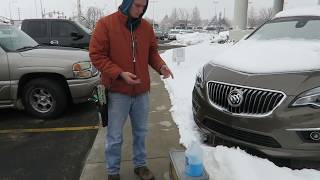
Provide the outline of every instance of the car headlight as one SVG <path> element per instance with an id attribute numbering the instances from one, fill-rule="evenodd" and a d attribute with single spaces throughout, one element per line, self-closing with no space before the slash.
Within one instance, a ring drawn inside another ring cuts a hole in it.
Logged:
<path id="1" fill-rule="evenodd" d="M 314 108 L 320 108 L 320 87 L 316 88 L 315 88 L 308 91 L 299 95 L 297 99 L 293 102 L 291 106 L 295 107 L 302 106 L 310 106 Z"/>
<path id="2" fill-rule="evenodd" d="M 95 76 L 98 72 L 99 71 L 95 71 L 95 69 L 92 64 L 91 62 L 78 62 L 80 63 L 76 63 L 73 65 L 73 69 L 74 77 L 77 78 L 89 78 Z"/>
<path id="3" fill-rule="evenodd" d="M 203 74 L 203 68 L 201 68 L 196 75 L 196 79 L 195 86 L 202 88 L 203 88 L 204 81 Z"/>

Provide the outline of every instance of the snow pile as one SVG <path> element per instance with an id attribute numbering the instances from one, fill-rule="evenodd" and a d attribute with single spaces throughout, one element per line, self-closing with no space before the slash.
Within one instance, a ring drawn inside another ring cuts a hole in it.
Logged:
<path id="1" fill-rule="evenodd" d="M 228 44 L 211 44 L 208 42 L 207 42 L 196 45 L 187 47 L 182 50 L 169 50 L 162 54 L 162 57 L 174 73 L 174 79 L 165 80 L 165 85 L 170 95 L 172 106 L 171 111 L 173 118 L 179 129 L 180 137 L 180 143 L 184 144 L 186 147 L 190 144 L 192 140 L 199 140 L 200 136 L 193 120 L 192 109 L 192 92 L 195 81 L 195 76 L 199 69 L 206 63 L 213 59 L 216 55 L 227 49 L 232 45 Z M 310 170 L 306 169 L 302 170 L 292 170 L 288 168 L 282 168 L 278 167 L 271 162 L 267 160 L 252 156 L 241 150 L 240 149 L 230 148 L 219 146 L 215 148 L 203 145 L 204 153 L 204 160 L 205 167 L 209 174 L 211 179 L 220 180 L 269 180 L 273 179 L 294 180 L 320 180 L 320 172 L 315 170 Z M 179 55 L 184 51 L 186 55 Z M 174 56 L 180 56 L 178 58 Z"/>
<path id="2" fill-rule="evenodd" d="M 207 33 L 203 33 L 195 32 L 196 33 L 191 33 L 177 34 L 176 36 L 177 40 L 174 41 L 169 43 L 171 45 L 181 45 L 186 46 L 193 45 L 201 43 L 205 41 L 209 41 L 211 37 L 211 35 Z"/>
<path id="3" fill-rule="evenodd" d="M 224 43 L 228 41 L 229 39 L 229 31 L 225 31 L 221 32 L 218 34 L 213 35 L 211 42 L 214 43 Z"/>

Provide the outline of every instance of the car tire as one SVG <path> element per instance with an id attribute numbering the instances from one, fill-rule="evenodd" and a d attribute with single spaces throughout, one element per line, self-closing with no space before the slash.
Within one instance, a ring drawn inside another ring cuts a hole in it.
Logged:
<path id="1" fill-rule="evenodd" d="M 40 78 L 29 81 L 24 87 L 23 90 L 23 100 L 24 106 L 27 112 L 32 115 L 38 118 L 44 119 L 48 119 L 55 118 L 62 114 L 65 109 L 67 105 L 67 95 L 64 88 L 58 83 L 50 79 Z"/>

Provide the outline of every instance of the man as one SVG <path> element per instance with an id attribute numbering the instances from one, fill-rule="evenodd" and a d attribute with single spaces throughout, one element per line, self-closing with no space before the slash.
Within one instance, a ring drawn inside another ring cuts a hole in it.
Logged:
<path id="1" fill-rule="evenodd" d="M 157 41 L 152 28 L 142 17 L 147 8 L 148 0 L 123 0 L 118 12 L 102 18 L 98 22 L 94 31 L 90 44 L 90 57 L 94 66 L 102 73 L 102 82 L 108 89 L 108 122 L 105 153 L 106 157 L 108 178 L 110 180 L 116 180 L 120 179 L 119 173 L 121 158 L 121 147 L 123 140 L 123 127 L 129 114 L 131 120 L 133 140 L 133 153 L 134 173 L 144 180 L 150 180 L 154 179 L 152 172 L 147 168 L 146 159 L 145 139 L 148 128 L 149 99 L 150 81 L 148 66 L 149 65 L 165 78 L 173 77 L 172 73 L 158 54 L 157 48 Z"/>

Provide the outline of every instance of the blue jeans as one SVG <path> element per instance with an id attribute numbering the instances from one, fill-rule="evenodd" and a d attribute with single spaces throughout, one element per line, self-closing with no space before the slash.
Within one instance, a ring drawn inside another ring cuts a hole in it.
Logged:
<path id="1" fill-rule="evenodd" d="M 130 96 L 118 93 L 113 93 L 109 92 L 108 97 L 108 119 L 109 119 L 107 128 L 106 143 L 105 154 L 107 166 L 107 173 L 110 175 L 119 174 L 120 169 L 121 157 L 121 149 L 123 141 L 123 128 L 129 114 L 130 117 L 132 129 L 133 141 L 133 162 L 135 167 L 140 167 L 146 165 L 146 159 L 145 138 L 147 134 L 148 128 L 149 99 L 149 93 L 145 93 L 135 96 Z"/>

